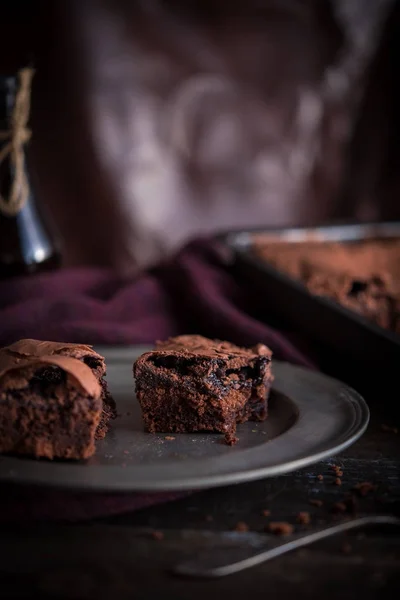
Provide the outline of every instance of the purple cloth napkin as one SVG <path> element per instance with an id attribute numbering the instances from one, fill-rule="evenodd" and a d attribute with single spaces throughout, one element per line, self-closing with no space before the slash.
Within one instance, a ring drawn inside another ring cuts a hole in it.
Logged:
<path id="1" fill-rule="evenodd" d="M 181 333 L 196 333 L 227 340 L 248 346 L 262 341 L 272 348 L 276 358 L 312 367 L 312 363 L 293 341 L 293 336 L 287 332 L 283 334 L 254 317 L 262 311 L 262 297 L 247 285 L 236 280 L 224 265 L 215 246 L 204 242 L 193 242 L 167 264 L 130 280 L 121 279 L 109 270 L 90 268 L 65 269 L 33 277 L 14 278 L 2 284 L 0 294 L 0 345 L 5 345 L 18 339 L 27 337 L 57 341 L 97 344 L 141 344 Z"/>
<path id="2" fill-rule="evenodd" d="M 141 344 L 183 333 L 196 333 L 227 340 L 242 345 L 251 345 L 261 341 L 271 347 L 276 358 L 311 367 L 315 364 L 307 356 L 308 351 L 292 334 L 279 332 L 268 324 L 268 314 L 262 322 L 255 316 L 262 314 L 262 297 L 246 283 L 242 285 L 224 264 L 214 243 L 200 241 L 191 243 L 170 262 L 130 280 L 121 279 L 108 270 L 91 268 L 66 269 L 36 276 L 12 279 L 2 284 L 0 292 L 0 346 L 25 337 L 49 340 L 96 344 Z M 24 517 L 76 519 L 91 518 L 140 508 L 176 497 L 172 494 L 135 494 L 117 495 L 65 493 L 4 485 L 0 487 L 0 520 L 20 519 Z"/>

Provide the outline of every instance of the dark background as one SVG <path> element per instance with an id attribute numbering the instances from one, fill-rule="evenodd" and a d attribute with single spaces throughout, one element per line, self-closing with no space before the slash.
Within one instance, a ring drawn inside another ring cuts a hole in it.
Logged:
<path id="1" fill-rule="evenodd" d="M 33 57 L 37 71 L 33 87 L 31 159 L 40 201 L 47 207 L 63 239 L 66 264 L 99 264 L 127 270 L 152 264 L 196 235 L 242 226 L 316 224 L 337 219 L 376 220 L 399 219 L 397 160 L 399 136 L 396 65 L 400 2 L 338 2 L 253 0 L 237 6 L 224 1 L 171 1 L 157 2 L 73 0 L 69 2 L 3 2 L 0 29 L 0 58 L 3 71 L 14 70 Z M 206 75 L 233 81 L 234 92 L 221 92 L 189 108 L 189 151 L 168 153 L 170 118 L 166 116 L 169 103 L 189 80 Z M 132 165 L 140 154 L 137 172 Z M 154 105 L 153 113 L 142 111 Z"/>

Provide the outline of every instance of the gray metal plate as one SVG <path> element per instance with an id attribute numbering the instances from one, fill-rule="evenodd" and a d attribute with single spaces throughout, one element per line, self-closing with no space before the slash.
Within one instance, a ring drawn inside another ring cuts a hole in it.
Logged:
<path id="1" fill-rule="evenodd" d="M 301 468 L 341 451 L 358 439 L 368 426 L 369 414 L 365 401 L 353 390 L 341 383 L 324 375 L 274 360 L 275 381 L 270 406 L 270 417 L 263 423 L 246 423 L 238 427 L 239 442 L 232 448 L 223 443 L 223 436 L 218 434 L 173 434 L 174 440 L 166 440 L 166 435 L 144 433 L 139 405 L 134 396 L 132 365 L 135 358 L 146 349 L 142 347 L 122 348 L 96 348 L 107 359 L 109 387 L 115 398 L 120 416 L 115 420 L 109 433 L 98 445 L 95 456 L 84 462 L 50 461 L 4 456 L 0 458 L 0 480 L 82 490 L 111 491 L 157 491 L 194 489 L 242 482 L 280 474 Z"/>

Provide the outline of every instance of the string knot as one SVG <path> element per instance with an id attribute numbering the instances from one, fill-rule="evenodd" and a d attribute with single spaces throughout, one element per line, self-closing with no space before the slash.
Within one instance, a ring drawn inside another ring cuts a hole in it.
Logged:
<path id="1" fill-rule="evenodd" d="M 0 165 L 7 158 L 9 158 L 13 173 L 13 177 L 10 190 L 9 199 L 4 199 L 0 192 L 0 211 L 9 216 L 15 216 L 20 211 L 27 201 L 30 192 L 28 179 L 26 175 L 25 166 L 24 145 L 31 139 L 31 132 L 27 126 L 29 120 L 31 88 L 31 84 L 34 73 L 33 69 L 25 68 L 18 72 L 19 86 L 16 94 L 15 103 L 12 112 L 9 131 L 0 132 L 0 141 L 5 142 L 0 151 Z"/>

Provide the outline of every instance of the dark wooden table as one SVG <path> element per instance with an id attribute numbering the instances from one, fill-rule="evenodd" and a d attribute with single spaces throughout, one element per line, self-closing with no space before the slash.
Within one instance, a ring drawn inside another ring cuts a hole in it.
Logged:
<path id="1" fill-rule="evenodd" d="M 176 578 L 167 572 L 173 564 L 205 548 L 213 549 L 215 545 L 258 542 L 261 536 L 273 538 L 263 530 L 270 521 L 286 521 L 295 525 L 296 531 L 305 531 L 350 517 L 354 509 L 358 515 L 400 513 L 400 435 L 381 428 L 382 420 L 375 409 L 368 432 L 360 441 L 342 455 L 297 472 L 276 478 L 195 493 L 177 501 L 122 516 L 93 521 L 84 525 L 36 525 L 22 528 L 6 527 L 1 533 L 0 598 L 49 598 L 110 599 L 172 597 L 176 599 L 220 596 L 241 597 L 246 593 L 255 598 L 357 598 L 398 598 L 400 587 L 400 532 L 392 528 L 383 528 L 339 536 L 243 572 L 217 580 L 197 581 Z M 353 488 L 366 480 L 377 487 L 362 496 Z M 300 511 L 309 513 L 311 521 L 308 525 L 296 523 Z M 250 531 L 239 533 L 232 532 L 240 521 L 246 523 Z M 339 486 L 333 465 L 344 471 Z M 309 500 L 319 500 L 323 504 L 317 507 Z M 345 508 L 339 503 L 354 498 Z M 270 510 L 270 517 L 263 514 L 264 510 Z"/>

